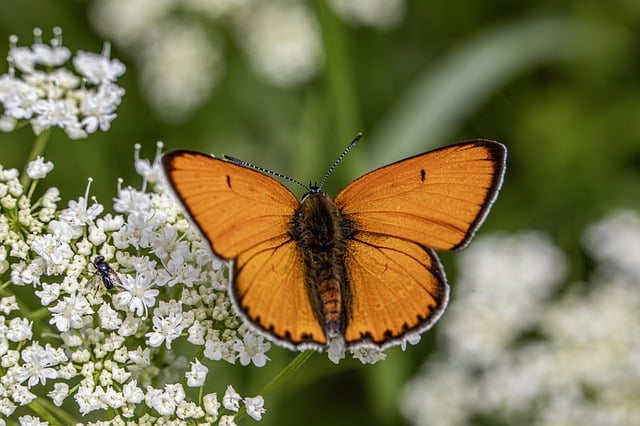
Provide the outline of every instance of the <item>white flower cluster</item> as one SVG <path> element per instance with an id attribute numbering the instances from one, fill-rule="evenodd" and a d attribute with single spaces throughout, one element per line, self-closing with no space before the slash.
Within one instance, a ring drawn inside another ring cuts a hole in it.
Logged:
<path id="1" fill-rule="evenodd" d="M 192 0 L 179 2 L 175 0 L 96 0 L 91 11 L 93 25 L 102 35 L 114 40 L 122 48 L 130 52 L 140 70 L 141 82 L 152 105 L 166 120 L 181 120 L 207 100 L 211 91 L 219 81 L 224 70 L 222 37 L 211 33 L 211 20 L 220 28 L 231 28 L 230 34 L 243 51 L 256 74 L 271 84 L 282 87 L 296 86 L 309 81 L 322 69 L 324 58 L 320 26 L 312 10 L 306 2 L 295 0 L 279 0 L 267 2 L 256 0 L 230 0 L 218 1 Z M 336 0 L 329 2 L 339 17 L 354 23 L 380 28 L 388 28 L 399 23 L 404 14 L 405 0 Z"/>
<path id="2" fill-rule="evenodd" d="M 566 283 L 567 257 L 546 237 L 533 233 L 479 238 L 460 258 L 461 276 L 451 305 L 440 327 L 443 351 L 434 355 L 424 366 L 423 371 L 408 384 L 402 393 L 401 410 L 414 425 L 464 425 L 476 422 L 491 424 L 566 425 L 623 425 L 640 424 L 640 407 L 637 403 L 640 383 L 640 215 L 629 211 L 615 213 L 588 228 L 584 235 L 585 249 L 595 262 L 585 282 Z"/>
<path id="3" fill-rule="evenodd" d="M 71 51 L 62 45 L 62 31 L 58 28 L 54 28 L 54 37 L 48 45 L 41 41 L 41 30 L 34 30 L 35 42 L 31 47 L 20 47 L 16 36 L 10 36 L 10 49 L 8 54 L 9 72 L 0 76 L 0 130 L 7 132 L 13 130 L 21 120 L 29 121 L 36 135 L 52 127 L 62 128 L 71 139 L 81 139 L 98 130 L 107 131 L 116 116 L 116 110 L 125 91 L 116 84 L 116 79 L 124 73 L 125 67 L 119 60 L 109 58 L 109 45 L 107 44 L 101 54 L 79 51 L 72 61 L 77 74 L 62 66 L 71 58 Z"/>
<path id="4" fill-rule="evenodd" d="M 192 229 L 172 196 L 165 192 L 159 163 L 160 143 L 158 153 L 154 162 L 140 159 L 136 150 L 136 169 L 143 177 L 142 189 L 120 187 L 114 205 L 115 214 L 103 214 L 104 207 L 89 196 L 89 185 L 84 196 L 59 211 L 60 193 L 54 188 L 47 189 L 39 199 L 32 200 L 21 185 L 15 169 L 0 169 L 0 273 L 3 277 L 0 298 L 0 416 L 11 417 L 18 407 L 37 404 L 40 398 L 49 399 L 54 405 L 31 414 L 50 411 L 73 399 L 78 415 L 107 410 L 116 415 L 110 424 L 151 424 L 161 420 L 175 424 L 211 423 L 232 424 L 239 402 L 243 401 L 248 415 L 259 421 L 265 411 L 262 397 L 242 398 L 229 387 L 220 406 L 203 360 L 264 366 L 271 345 L 244 325 L 234 313 L 227 291 L 227 267 L 212 256 L 208 247 Z M 102 255 L 117 279 L 116 287 L 108 291 L 101 283 L 101 275 L 91 261 Z M 31 177 L 42 179 L 53 165 L 39 158 L 27 166 Z M 165 350 L 177 345 L 191 345 L 198 354 L 190 366 L 185 358 Z M 26 293 L 16 287 L 33 287 L 28 303 L 20 298 Z M 54 411 L 51 416 L 61 415 L 56 423 L 70 424 L 67 416 Z M 25 415 L 23 424 L 37 424 L 37 417 Z M 138 405 L 147 405 L 146 414 L 139 418 Z M 86 423 L 100 425 L 106 422 Z"/>

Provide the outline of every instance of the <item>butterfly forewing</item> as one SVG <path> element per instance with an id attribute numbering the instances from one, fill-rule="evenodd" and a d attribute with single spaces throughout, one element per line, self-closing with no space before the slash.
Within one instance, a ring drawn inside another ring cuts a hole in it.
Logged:
<path id="1" fill-rule="evenodd" d="M 334 198 L 339 209 L 351 219 L 360 230 L 399 237 L 436 249 L 451 250 L 462 248 L 468 243 L 496 197 L 503 178 L 506 152 L 504 146 L 496 142 L 479 140 L 456 144 L 400 161 L 370 172 L 349 185 Z"/>
<path id="2" fill-rule="evenodd" d="M 232 259 L 259 243 L 288 233 L 293 212 L 298 203 L 296 197 L 285 187 L 277 181 L 254 170 L 204 154 L 186 151 L 176 151 L 163 155 L 163 162 L 166 174 L 176 194 L 182 201 L 190 216 L 210 243 L 215 254 L 226 259 Z"/>

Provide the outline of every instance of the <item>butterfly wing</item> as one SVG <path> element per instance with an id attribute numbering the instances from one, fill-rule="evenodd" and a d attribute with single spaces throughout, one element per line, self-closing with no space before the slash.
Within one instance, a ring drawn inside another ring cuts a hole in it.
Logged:
<path id="1" fill-rule="evenodd" d="M 181 200 L 189 215 L 209 242 L 214 253 L 223 259 L 232 259 L 259 243 L 288 233 L 290 221 L 294 210 L 298 204 L 296 197 L 285 187 L 275 180 L 259 172 L 209 155 L 187 151 L 174 151 L 164 155 L 162 159 L 165 173 L 177 197 Z"/>
<path id="2" fill-rule="evenodd" d="M 234 260 L 230 282 L 234 303 L 242 315 L 258 328 L 274 339 L 290 346 L 305 345 L 312 347 L 314 341 L 321 345 L 325 343 L 323 330 L 314 315 L 306 290 L 303 265 L 295 245 L 289 235 L 290 225 L 294 211 L 298 204 L 296 197 L 285 187 L 277 181 L 257 171 L 212 156 L 190 151 L 176 151 L 164 155 L 162 159 L 166 177 L 191 218 L 209 242 L 214 253 L 220 257 Z"/>
<path id="3" fill-rule="evenodd" d="M 475 231 L 483 221 L 497 195 L 504 175 L 506 150 L 503 145 L 492 141 L 476 140 L 452 145 L 403 160 L 377 169 L 361 177 L 349 185 L 335 197 L 335 202 L 341 212 L 352 219 L 359 230 L 393 236 L 415 242 L 434 249 L 453 250 L 464 248 L 470 241 Z"/>
<path id="4" fill-rule="evenodd" d="M 303 260 L 295 242 L 290 239 L 288 235 L 283 235 L 255 246 L 238 257 L 234 265 L 233 276 L 235 284 L 232 288 L 235 302 L 248 320 L 285 346 L 298 349 L 321 349 L 326 343 L 324 331 L 313 310 L 307 291 Z"/>
<path id="5" fill-rule="evenodd" d="M 347 347 L 371 344 L 380 347 L 385 347 L 401 341 L 408 334 L 421 332 L 431 327 L 441 316 L 448 302 L 449 289 L 440 263 L 432 250 L 402 239 L 379 234 L 360 232 L 349 242 L 345 262 L 351 289 L 351 315 L 348 321 L 344 336 Z"/>
<path id="6" fill-rule="evenodd" d="M 345 333 L 345 343 L 351 347 L 368 344 L 383 347 L 402 341 L 408 334 L 421 332 L 431 327 L 443 313 L 448 301 L 449 289 L 443 269 L 432 248 L 448 250 L 460 249 L 466 246 L 483 220 L 496 197 L 504 175 L 506 151 L 503 145 L 495 142 L 478 140 L 456 144 L 400 161 L 373 171 L 354 181 L 336 196 L 335 204 L 352 222 L 357 234 L 347 243 L 345 262 L 351 290 L 351 312 Z"/>

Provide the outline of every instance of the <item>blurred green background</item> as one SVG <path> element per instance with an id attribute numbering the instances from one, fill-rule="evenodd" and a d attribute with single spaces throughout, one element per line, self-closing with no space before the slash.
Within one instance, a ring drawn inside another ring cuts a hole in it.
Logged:
<path id="1" fill-rule="evenodd" d="M 232 155 L 306 182 L 318 180 L 357 132 L 363 132 L 364 139 L 337 168 L 325 189 L 332 195 L 356 177 L 377 166 L 463 139 L 483 138 L 501 141 L 509 148 L 507 176 L 499 198 L 482 231 L 540 229 L 551 233 L 572 259 L 582 257 L 577 238 L 584 226 L 614 206 L 640 208 L 640 2 L 635 0 L 511 1 L 478 2 L 473 0 L 371 1 L 369 7 L 401 6 L 369 22 L 339 10 L 338 3 L 368 3 L 353 1 L 278 2 L 281 13 L 302 7 L 306 14 L 300 25 L 316 39 L 318 52 L 291 49 L 292 60 L 259 44 L 268 38 L 250 31 L 266 12 L 250 0 L 218 2 L 242 5 L 242 10 L 207 10 L 206 1 L 134 1 L 128 10 L 125 1 L 0 0 L 0 41 L 16 33 L 20 45 L 31 45 L 33 27 L 42 28 L 47 42 L 55 25 L 64 30 L 64 45 L 72 50 L 101 51 L 104 39 L 113 41 L 112 56 L 126 63 L 129 70 L 119 82 L 127 92 L 110 131 L 70 142 L 61 130 L 53 133 L 45 157 L 56 165 L 47 182 L 61 189 L 64 201 L 82 196 L 88 176 L 94 178 L 92 192 L 107 207 L 116 192 L 116 178 L 123 177 L 126 184 L 141 185 L 133 167 L 133 144 L 141 143 L 143 156 L 154 157 L 156 140 L 164 141 L 165 149 L 183 148 Z M 388 350 L 388 360 L 370 367 L 349 359 L 336 367 L 323 355 L 315 355 L 287 384 L 266 398 L 267 413 L 261 424 L 404 424 L 396 408 L 399 390 L 437 343 L 437 326 L 416 348 Z M 256 393 L 295 356 L 291 353 L 275 348 L 269 352 L 272 361 L 264 369 L 214 366 L 209 379 L 233 384 L 243 396 Z M 9 134 L 0 134 L 0 164 L 21 169 L 35 137 L 29 126 Z M 204 81 L 194 92 L 201 97 L 186 109 L 161 96 L 177 85 L 164 87 L 151 62 L 179 82 Z M 266 49 L 266 59 L 294 64 L 300 54 L 312 71 L 273 81 L 260 68 L 259 48 Z M 161 49 L 161 40 L 177 28 L 196 28 L 209 43 L 194 47 L 191 57 L 178 47 Z M 287 21 L 276 21 L 268 27 L 278 41 L 287 39 Z M 107 19 L 120 9 L 122 23 L 138 23 L 129 34 Z M 450 254 L 443 259 L 454 287 L 456 282 Z M 585 271 L 575 266 L 571 276 L 578 280 Z M 198 60 L 210 62 L 198 69 Z"/>

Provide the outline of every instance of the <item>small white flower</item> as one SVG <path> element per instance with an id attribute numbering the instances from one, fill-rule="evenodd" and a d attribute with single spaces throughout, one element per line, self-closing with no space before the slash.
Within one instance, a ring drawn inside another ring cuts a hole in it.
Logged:
<path id="1" fill-rule="evenodd" d="M 246 407 L 247 414 L 255 420 L 259 422 L 262 418 L 262 415 L 267 411 L 264 407 L 264 400 L 262 396 L 257 396 L 252 398 L 248 397 L 244 398 L 244 402 Z"/>
<path id="2" fill-rule="evenodd" d="M 174 414 L 177 407 L 177 405 L 180 401 L 174 399 L 170 393 L 148 387 L 147 392 L 145 396 L 145 401 L 148 406 L 156 410 L 160 415 L 165 416 L 169 416 Z"/>
<path id="3" fill-rule="evenodd" d="M 45 178 L 47 174 L 53 170 L 54 164 L 49 161 L 45 162 L 43 157 L 39 156 L 33 161 L 27 165 L 27 175 L 32 179 L 41 179 Z"/>
<path id="4" fill-rule="evenodd" d="M 94 202 L 90 205 L 88 204 L 89 192 L 92 180 L 91 177 L 88 181 L 84 197 L 79 197 L 78 201 L 70 200 L 68 204 L 68 208 L 64 209 L 60 214 L 60 219 L 74 227 L 92 224 L 100 214 L 104 211 L 104 207 L 94 200 Z"/>
<path id="5" fill-rule="evenodd" d="M 107 304 L 102 304 L 98 311 L 98 316 L 100 319 L 101 325 L 104 329 L 109 330 L 118 330 L 123 322 L 119 317 L 117 311 L 112 308 Z"/>
<path id="6" fill-rule="evenodd" d="M 52 127 L 58 127 L 62 128 L 71 127 L 79 127 L 78 113 L 79 111 L 77 104 L 71 100 L 67 99 L 40 99 L 34 103 L 33 110 L 36 115 L 32 120 L 32 125 L 38 134 L 42 133 L 43 131 Z"/>
<path id="7" fill-rule="evenodd" d="M 56 406 L 60 407 L 66 398 L 69 394 L 69 384 L 62 382 L 64 383 L 54 383 L 54 389 L 47 394 L 51 399 Z"/>
<path id="8" fill-rule="evenodd" d="M 27 387 L 31 388 L 39 382 L 44 386 L 47 379 L 54 379 L 58 377 L 57 371 L 51 367 L 58 364 L 54 357 L 54 353 L 48 348 L 44 348 L 37 343 L 33 343 L 22 351 L 21 356 L 24 363 L 17 369 L 16 376 L 19 384 L 28 379 Z"/>
<path id="9" fill-rule="evenodd" d="M 101 401 L 108 407 L 116 409 L 120 408 L 125 404 L 125 399 L 123 393 L 117 391 L 110 386 L 108 386 L 105 392 L 101 396 Z"/>
<path id="10" fill-rule="evenodd" d="M 15 342 L 19 342 L 31 339 L 32 337 L 32 323 L 26 318 L 14 318 L 8 323 L 8 328 L 6 332 L 6 338 L 11 341 Z"/>
<path id="11" fill-rule="evenodd" d="M 3 397 L 5 398 L 0 398 L 0 414 L 5 415 L 3 416 L 9 417 L 13 414 L 17 407 L 9 398 Z"/>
<path id="12" fill-rule="evenodd" d="M 84 117 L 81 122 L 81 124 L 87 133 L 94 133 L 98 128 L 103 131 L 109 130 L 111 123 L 118 115 L 114 112 L 120 103 L 121 97 L 125 91 L 118 86 L 111 84 L 106 84 L 99 87 L 98 92 L 88 91 L 81 96 L 80 110 Z"/>
<path id="13" fill-rule="evenodd" d="M 72 328 L 81 328 L 84 324 L 83 318 L 88 315 L 94 314 L 89 303 L 83 295 L 72 294 L 71 296 L 66 296 L 53 307 L 49 308 L 49 312 L 53 313 L 49 323 L 55 325 L 58 330 L 62 332 L 66 332 Z"/>
<path id="14" fill-rule="evenodd" d="M 163 182 L 164 174 L 161 163 L 163 143 L 159 140 L 156 144 L 156 154 L 153 163 L 146 159 L 140 158 L 140 153 L 141 145 L 137 143 L 134 147 L 134 163 L 136 172 L 147 181 L 156 184 Z M 173 228 L 168 226 L 165 229 L 169 230 Z"/>
<path id="15" fill-rule="evenodd" d="M 46 273 L 49 275 L 54 275 L 61 274 L 65 270 L 74 254 L 69 244 L 56 238 L 55 235 L 47 234 L 34 237 L 32 244 L 32 250 L 40 256 L 42 257 L 46 264 Z"/>
<path id="16" fill-rule="evenodd" d="M 0 77 L 0 101 L 4 107 L 4 114 L 14 120 L 29 119 L 33 118 L 34 106 L 39 99 L 39 93 L 36 87 L 12 76 L 5 74 Z"/>
<path id="17" fill-rule="evenodd" d="M 117 59 L 109 59 L 110 53 L 110 45 L 106 43 L 101 54 L 97 54 L 89 52 L 78 51 L 73 60 L 74 65 L 77 71 L 85 77 L 90 83 L 99 84 L 114 82 L 126 71 L 125 65 Z"/>
<path id="18" fill-rule="evenodd" d="M 56 37 L 52 41 L 50 46 L 42 43 L 35 43 L 32 47 L 33 54 L 35 58 L 36 63 L 49 67 L 53 67 L 62 65 L 70 58 L 71 54 L 70 50 L 63 46 L 61 46 L 61 32 L 59 28 L 53 30 Z"/>
<path id="19" fill-rule="evenodd" d="M 142 192 L 130 187 L 126 188 L 120 188 L 118 191 L 118 196 L 115 200 L 114 205 L 114 210 L 119 213 L 135 213 L 144 220 L 151 208 L 151 198 L 149 194 Z M 130 217 L 134 215 L 129 215 Z"/>
<path id="20" fill-rule="evenodd" d="M 111 369 L 112 375 L 112 379 L 116 382 L 121 384 L 126 382 L 131 376 L 132 374 L 124 368 L 118 367 L 119 366 L 115 366 Z M 115 361 L 115 356 L 114 359 Z"/>
<path id="21" fill-rule="evenodd" d="M 271 346 L 270 342 L 265 341 L 263 336 L 249 331 L 244 336 L 242 341 L 238 340 L 233 349 L 238 352 L 238 357 L 242 366 L 246 366 L 252 363 L 257 367 L 263 367 L 268 359 L 265 354 L 270 348 Z"/>
<path id="22" fill-rule="evenodd" d="M 186 372 L 185 375 L 187 378 L 187 386 L 192 387 L 199 387 L 204 385 L 208 372 L 208 368 L 202 364 L 200 362 L 197 358 L 196 362 L 191 364 L 192 367 L 190 371 Z"/>
<path id="23" fill-rule="evenodd" d="M 329 341 L 329 345 L 327 351 L 328 358 L 335 364 L 339 364 L 340 360 L 345 358 L 345 344 L 344 339 L 340 336 L 336 336 L 334 337 L 330 337 Z"/>
<path id="24" fill-rule="evenodd" d="M 35 67 L 36 60 L 35 55 L 30 48 L 26 47 L 20 47 L 14 46 L 9 50 L 8 54 L 8 58 L 13 66 L 19 70 L 26 73 L 30 73 L 34 71 Z"/>
<path id="25" fill-rule="evenodd" d="M 135 278 L 129 275 L 120 275 L 123 290 L 113 296 L 112 300 L 118 307 L 125 307 L 131 312 L 140 317 L 144 315 L 146 318 L 148 308 L 154 307 L 156 298 L 159 293 L 159 289 L 151 288 L 154 284 L 152 280 L 146 275 L 137 273 Z"/>
<path id="26" fill-rule="evenodd" d="M 12 400 L 19 405 L 23 406 L 27 405 L 37 398 L 37 396 L 31 392 L 29 390 L 26 386 L 24 386 L 17 384 L 13 384 L 11 388 L 10 392 Z"/>
<path id="27" fill-rule="evenodd" d="M 6 350 L 5 354 L 2 356 L 0 365 L 4 368 L 8 368 L 12 367 L 17 364 L 20 359 L 20 352 L 16 350 L 8 349 L 10 350 Z M 3 341 L 7 342 L 7 340 L 3 338 Z"/>
<path id="28" fill-rule="evenodd" d="M 356 350 L 352 351 L 354 358 L 360 360 L 364 364 L 374 364 L 385 359 L 386 359 L 386 354 L 382 350 L 375 348 L 361 348 Z"/>
<path id="29" fill-rule="evenodd" d="M 195 320 L 188 330 L 189 335 L 187 340 L 191 343 L 195 345 L 205 345 L 205 334 L 207 330 L 199 320 Z"/>
<path id="30" fill-rule="evenodd" d="M 92 389 L 86 386 L 80 386 L 74 395 L 74 398 L 78 406 L 79 411 L 83 416 L 93 411 L 100 409 L 104 407 L 104 403 L 99 400 L 100 394 Z"/>
<path id="31" fill-rule="evenodd" d="M 123 394 L 125 397 L 125 401 L 128 403 L 138 404 L 144 400 L 144 393 L 137 385 L 137 380 L 133 380 L 124 385 L 123 390 Z"/>
<path id="32" fill-rule="evenodd" d="M 18 418 L 18 419 L 20 426 L 48 426 L 50 422 L 44 421 L 42 421 L 37 417 L 29 415 L 25 415 Z"/>
<path id="33" fill-rule="evenodd" d="M 222 404 L 226 409 L 232 411 L 237 412 L 239 409 L 239 405 L 242 398 L 235 390 L 230 384 L 228 386 L 223 397 Z"/>
<path id="34" fill-rule="evenodd" d="M 0 298 L 0 312 L 5 313 L 3 314 L 7 315 L 12 311 L 20 309 L 16 301 L 16 297 L 14 296 L 9 296 L 5 297 Z"/>
<path id="35" fill-rule="evenodd" d="M 176 416 L 180 419 L 199 418 L 205 416 L 204 410 L 193 402 L 181 401 L 178 405 L 176 409 Z"/>
<path id="36" fill-rule="evenodd" d="M 154 315 L 153 320 L 153 332 L 147 333 L 145 335 L 148 339 L 149 345 L 153 347 L 159 347 L 164 341 L 167 349 L 171 349 L 171 343 L 181 335 L 183 328 L 182 322 L 183 318 L 182 313 L 171 313 L 166 316 L 160 316 Z"/>
<path id="37" fill-rule="evenodd" d="M 217 393 L 211 393 L 204 395 L 203 400 L 203 406 L 207 414 L 215 418 L 217 418 L 219 414 L 219 409 L 221 405 L 217 398 Z"/>
<path id="38" fill-rule="evenodd" d="M 181 249 L 186 251 L 187 247 L 186 243 L 177 246 L 178 247 L 171 254 L 171 259 L 166 264 L 166 270 L 171 277 L 166 284 L 170 287 L 172 287 L 178 284 L 188 287 L 192 287 L 194 283 L 200 278 L 200 269 L 188 263 L 185 263 L 183 258 Z"/>

